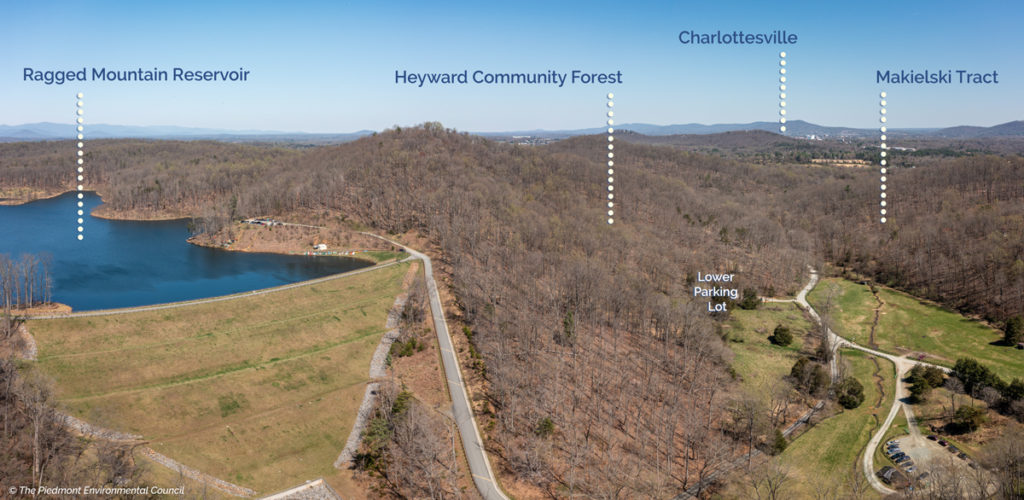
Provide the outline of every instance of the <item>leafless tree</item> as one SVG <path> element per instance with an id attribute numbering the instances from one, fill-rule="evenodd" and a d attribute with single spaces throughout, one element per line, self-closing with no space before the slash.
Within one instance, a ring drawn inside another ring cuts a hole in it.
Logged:
<path id="1" fill-rule="evenodd" d="M 981 463 L 993 475 L 997 490 L 1002 498 L 1019 498 L 1020 491 L 1024 486 L 1024 439 L 1018 434 L 1006 434 L 996 438 L 987 445 L 981 458 Z"/>
<path id="2" fill-rule="evenodd" d="M 764 402 L 760 397 L 750 394 L 745 394 L 733 403 L 730 409 L 732 416 L 733 427 L 737 435 L 742 437 L 748 447 L 747 466 L 751 467 L 752 456 L 759 437 L 764 429 L 768 413 L 765 408 Z"/>
<path id="3" fill-rule="evenodd" d="M 989 408 L 992 408 L 996 406 L 998 402 L 1002 399 L 1002 395 L 999 390 L 989 386 L 984 386 L 979 392 L 979 396 L 981 400 L 985 401 Z"/>
<path id="4" fill-rule="evenodd" d="M 819 481 L 812 481 L 811 485 L 813 489 L 812 493 L 814 500 L 838 500 L 838 489 L 836 483 L 829 481 Z"/>
<path id="5" fill-rule="evenodd" d="M 786 486 L 791 480 L 788 466 L 784 465 L 777 459 L 772 459 L 755 468 L 749 475 L 749 482 L 755 493 L 758 500 L 776 500 L 787 498 L 786 491 Z"/>
<path id="6" fill-rule="evenodd" d="M 951 419 L 956 410 L 956 396 L 959 394 L 964 394 L 964 386 L 961 380 L 953 375 L 945 379 L 944 385 L 950 394 L 950 412 L 949 416 Z"/>
<path id="7" fill-rule="evenodd" d="M 785 424 L 788 414 L 788 410 L 793 394 L 793 388 L 789 381 L 783 378 L 772 380 L 762 393 L 768 398 L 769 422 L 770 428 L 775 428 Z"/>
<path id="8" fill-rule="evenodd" d="M 851 500 L 860 500 L 866 496 L 871 487 L 863 471 L 858 464 L 852 473 L 848 475 L 845 481 L 845 493 L 842 497 Z"/>

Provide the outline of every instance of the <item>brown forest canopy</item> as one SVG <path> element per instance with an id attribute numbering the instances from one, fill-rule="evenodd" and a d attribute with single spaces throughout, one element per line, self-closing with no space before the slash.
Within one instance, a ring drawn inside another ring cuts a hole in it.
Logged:
<path id="1" fill-rule="evenodd" d="M 490 385 L 489 402 L 498 416 L 493 434 L 516 475 L 538 485 L 608 497 L 629 487 L 627 496 L 660 496 L 692 484 L 735 448 L 723 430 L 726 352 L 704 305 L 690 297 L 696 272 L 736 272 L 739 287 L 752 287 L 764 294 L 794 292 L 806 277 L 806 266 L 828 261 L 872 275 L 879 280 L 1000 321 L 1024 311 L 1024 158 L 1009 155 L 917 160 L 915 169 L 898 169 L 889 176 L 890 223 L 879 225 L 877 172 L 785 164 L 759 164 L 654 145 L 616 144 L 616 225 L 606 224 L 606 142 L 601 137 L 579 137 L 538 148 L 496 143 L 428 124 L 410 129 L 396 129 L 347 144 L 302 151 L 209 142 L 91 141 L 86 154 L 89 182 L 115 211 L 150 210 L 228 219 L 249 216 L 335 211 L 391 233 L 417 230 L 437 245 L 453 280 L 451 284 L 485 362 L 482 369 Z M 0 144 L 0 188 L 22 186 L 55 190 L 72 185 L 73 143 Z"/>
<path id="2" fill-rule="evenodd" d="M 755 165 L 663 147 L 619 144 L 617 217 L 622 223 L 613 234 L 632 232 L 646 240 L 645 230 L 664 235 L 670 243 L 657 252 L 668 260 L 693 261 L 693 253 L 715 254 L 716 266 L 733 266 L 737 251 L 764 253 L 764 249 L 791 247 L 816 258 L 851 266 L 883 281 L 998 321 L 1024 311 L 1021 284 L 1024 262 L 1021 237 L 1022 159 L 1016 155 L 913 159 L 914 169 L 897 169 L 889 174 L 889 224 L 877 224 L 878 175 L 871 171 L 785 165 Z M 346 145 L 301 151 L 272 147 L 207 142 L 145 141 L 137 140 L 91 141 L 87 150 L 87 185 L 100 191 L 112 210 L 150 209 L 176 215 L 238 217 L 290 212 L 299 209 L 341 209 L 385 229 L 430 228 L 439 213 L 471 207 L 476 212 L 493 211 L 496 217 L 523 217 L 533 207 L 578 214 L 590 224 L 575 230 L 602 231 L 605 171 L 599 138 L 576 138 L 541 148 L 519 148 L 452 133 L 432 123 L 429 127 L 387 132 Z M 31 187 L 46 190 L 70 189 L 74 184 L 74 144 L 69 141 L 0 144 L 0 188 Z M 767 285 L 779 286 L 766 259 L 756 259 L 760 264 L 744 271 L 762 275 Z M 540 221 L 521 236 L 553 229 Z M 725 241 L 726 256 L 708 244 Z M 796 281 L 796 274 L 786 274 L 779 281 Z M 696 239 L 681 239 L 693 231 Z"/>

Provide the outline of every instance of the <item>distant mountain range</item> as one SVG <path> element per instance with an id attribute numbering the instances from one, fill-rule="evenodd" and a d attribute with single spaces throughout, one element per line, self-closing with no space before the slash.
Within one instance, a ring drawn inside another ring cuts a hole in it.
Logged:
<path id="1" fill-rule="evenodd" d="M 86 134 L 88 139 L 109 138 L 127 138 L 241 141 L 283 141 L 321 143 L 350 141 L 374 133 L 370 130 L 333 134 L 254 130 L 236 130 L 163 126 L 134 126 L 95 124 L 88 126 Z M 635 123 L 616 125 L 616 129 L 652 136 L 683 135 L 702 135 L 736 131 L 758 130 L 779 133 L 779 124 L 775 122 L 754 122 L 743 124 L 722 124 L 706 125 L 698 123 L 666 125 Z M 945 128 L 922 128 L 890 129 L 889 135 L 964 139 L 979 138 L 1024 136 L 1024 121 L 1014 121 L 990 127 L 960 126 Z M 23 125 L 0 125 L 0 142 L 66 139 L 75 135 L 75 125 L 43 122 Z M 871 137 L 878 134 L 877 129 L 823 126 L 800 120 L 791 120 L 786 124 L 788 136 L 799 137 L 848 138 Z M 604 127 L 572 130 L 539 130 L 479 133 L 479 135 L 490 137 L 526 136 L 556 138 L 604 133 Z"/>
<path id="2" fill-rule="evenodd" d="M 683 135 L 704 135 L 728 132 L 757 130 L 778 133 L 780 124 L 775 122 L 754 122 L 742 124 L 721 124 L 707 125 L 695 123 L 668 125 L 656 125 L 640 123 L 628 123 L 613 126 L 618 130 L 629 130 L 640 134 L 652 136 Z M 1014 121 L 990 127 L 960 126 L 947 128 L 900 128 L 890 129 L 887 133 L 892 136 L 908 136 L 954 138 L 972 138 L 1024 136 L 1024 121 Z M 785 124 L 787 128 L 786 135 L 798 137 L 810 136 L 840 138 L 872 137 L 878 134 L 878 128 L 867 129 L 846 127 L 834 127 L 815 124 L 800 120 L 791 120 Z M 551 131 L 541 130 L 493 133 L 485 133 L 480 135 L 506 137 L 512 135 L 518 136 L 523 135 L 552 138 L 605 133 L 605 128 Z"/>
<path id="3" fill-rule="evenodd" d="M 1020 136 L 1024 135 L 1024 121 L 1014 121 L 990 127 L 960 126 L 941 129 L 930 134 L 937 137 L 952 138 L 972 138 L 995 137 L 1005 137 Z"/>
<path id="4" fill-rule="evenodd" d="M 346 142 L 374 133 L 368 129 L 350 133 L 328 134 L 257 130 L 236 130 L 166 126 L 134 126 L 99 124 L 91 124 L 86 127 L 85 134 L 88 139 L 127 138 L 205 140 L 242 141 L 277 141 Z M 77 134 L 76 125 L 45 122 L 18 125 L 0 125 L 0 141 L 27 141 L 65 139 L 73 137 Z"/>
<path id="5" fill-rule="evenodd" d="M 779 123 L 761 121 L 742 124 L 718 124 L 708 125 L 696 123 L 685 124 L 659 125 L 640 123 L 617 124 L 613 127 L 618 130 L 628 130 L 640 134 L 652 136 L 685 135 L 703 135 L 729 132 L 758 130 L 779 133 Z M 792 120 L 785 124 L 787 128 L 786 135 L 797 136 L 815 135 L 835 137 L 875 135 L 874 130 L 843 127 L 831 127 L 818 125 L 800 120 Z M 530 135 L 544 137 L 555 137 L 598 134 L 605 132 L 605 128 L 592 128 L 586 129 L 552 131 L 541 130 L 486 134 L 481 135 L 505 136 L 510 134 L 517 135 Z M 915 129 L 915 133 L 927 132 L 936 129 Z"/>

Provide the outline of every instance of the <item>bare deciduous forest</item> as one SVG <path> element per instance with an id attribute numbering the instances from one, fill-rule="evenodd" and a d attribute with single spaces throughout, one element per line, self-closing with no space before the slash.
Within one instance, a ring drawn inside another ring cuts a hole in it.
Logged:
<path id="1" fill-rule="evenodd" d="M 606 224 L 604 140 L 583 136 L 540 147 L 513 146 L 457 133 L 430 122 L 420 127 L 391 130 L 347 144 L 300 151 L 267 146 L 136 140 L 92 141 L 87 149 L 88 184 L 102 194 L 111 213 L 185 214 L 202 218 L 201 230 L 215 232 L 235 218 L 273 214 L 302 214 L 320 221 L 337 214 L 384 232 L 418 232 L 435 244 L 451 276 L 450 284 L 484 361 L 477 368 L 488 384 L 484 413 L 494 418 L 487 431 L 493 451 L 513 475 L 555 496 L 670 498 L 753 446 L 767 445 L 767 437 L 739 431 L 745 425 L 716 320 L 691 293 L 698 272 L 735 272 L 739 286 L 770 296 L 795 293 L 807 277 L 807 265 L 835 264 L 999 324 L 1024 312 L 1024 159 L 1016 155 L 916 158 L 914 168 L 896 169 L 890 176 L 890 222 L 878 224 L 878 172 L 782 163 L 760 163 L 655 145 L 617 144 L 615 172 L 616 224 Z M 23 186 L 57 192 L 71 185 L 73 146 L 70 142 L 0 144 L 0 188 Z"/>

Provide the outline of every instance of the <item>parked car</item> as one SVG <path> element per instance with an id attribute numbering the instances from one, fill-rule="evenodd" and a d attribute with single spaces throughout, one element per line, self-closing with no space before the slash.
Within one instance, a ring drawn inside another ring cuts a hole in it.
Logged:
<path id="1" fill-rule="evenodd" d="M 958 455 L 958 458 L 965 460 L 969 459 L 968 458 L 968 456 L 966 453 L 962 452 L 961 451 Z"/>
<path id="2" fill-rule="evenodd" d="M 916 468 L 914 466 L 910 466 L 905 469 L 907 473 L 912 473 L 916 472 Z"/>
<path id="3" fill-rule="evenodd" d="M 938 439 L 938 437 L 937 436 L 933 434 L 934 435 L 929 435 L 928 434 L 927 439 L 934 441 L 937 441 Z"/>
<path id="4" fill-rule="evenodd" d="M 902 464 L 904 462 L 911 460 L 908 456 L 904 455 L 899 458 L 893 460 L 898 464 Z"/>
<path id="5" fill-rule="evenodd" d="M 912 459 L 907 461 L 900 464 L 902 468 L 903 467 L 907 469 L 914 468 L 915 464 Z"/>
<path id="6" fill-rule="evenodd" d="M 939 438 L 938 443 L 941 446 L 947 446 L 948 443 L 944 440 Z"/>
<path id="7" fill-rule="evenodd" d="M 951 445 L 947 448 L 949 452 L 956 454 L 960 452 L 960 451 L 956 446 L 952 445 Z"/>

